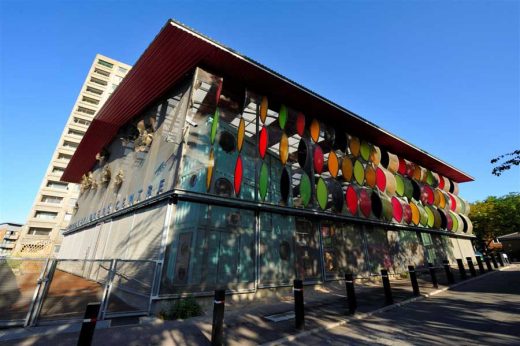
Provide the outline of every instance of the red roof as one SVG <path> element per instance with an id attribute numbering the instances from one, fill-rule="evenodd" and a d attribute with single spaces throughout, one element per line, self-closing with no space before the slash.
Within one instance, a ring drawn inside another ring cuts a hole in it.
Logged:
<path id="1" fill-rule="evenodd" d="M 110 143 L 120 127 L 128 122 L 161 97 L 169 88 L 197 66 L 202 66 L 218 72 L 224 76 L 230 76 L 244 85 L 253 87 L 256 92 L 274 96 L 285 103 L 294 106 L 308 114 L 320 114 L 333 121 L 340 121 L 348 124 L 348 131 L 386 149 L 458 182 L 473 181 L 472 177 L 375 125 L 355 114 L 254 61 L 176 22 L 169 20 L 98 113 L 87 131 L 63 175 L 62 180 L 72 182 L 79 182 L 83 174 L 91 169 L 95 163 L 95 155 L 105 146 Z"/>

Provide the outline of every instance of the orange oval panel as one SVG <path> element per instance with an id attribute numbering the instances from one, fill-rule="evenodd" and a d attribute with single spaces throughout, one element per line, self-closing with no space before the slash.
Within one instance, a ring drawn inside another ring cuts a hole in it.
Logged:
<path id="1" fill-rule="evenodd" d="M 260 108 L 260 120 L 263 122 L 261 123 L 265 123 L 267 117 L 268 105 L 268 101 L 267 97 L 263 96 L 261 101 Z"/>
<path id="2" fill-rule="evenodd" d="M 350 182 L 352 178 L 353 174 L 353 167 L 352 160 L 348 157 L 344 157 L 342 160 L 342 165 L 341 167 L 342 171 L 342 175 L 345 180 L 345 181 Z"/>
<path id="3" fill-rule="evenodd" d="M 376 171 L 370 163 L 366 165 L 365 172 L 365 181 L 366 185 L 372 188 L 374 188 L 376 184 Z"/>
<path id="4" fill-rule="evenodd" d="M 374 163 L 376 166 L 379 165 L 381 158 L 381 153 L 380 148 L 374 145 L 371 150 L 370 157 L 370 161 Z"/>
<path id="5" fill-rule="evenodd" d="M 320 126 L 319 122 L 315 119 L 313 119 L 310 126 L 310 133 L 312 140 L 316 143 L 318 142 L 320 130 Z"/>
<path id="6" fill-rule="evenodd" d="M 214 165 L 214 154 L 213 149 L 211 149 L 207 166 L 207 170 L 206 185 L 207 191 L 209 191 L 211 184 L 212 177 L 213 173 Z"/>
<path id="7" fill-rule="evenodd" d="M 283 133 L 282 134 L 279 145 L 279 157 L 282 164 L 285 165 L 287 161 L 289 152 L 289 147 L 287 134 Z"/>
<path id="8" fill-rule="evenodd" d="M 360 153 L 360 142 L 359 138 L 352 136 L 351 135 L 349 142 L 349 148 L 353 156 L 358 157 Z"/>
<path id="9" fill-rule="evenodd" d="M 328 161 L 327 166 L 328 164 L 328 170 L 332 177 L 336 178 L 338 174 L 339 168 L 339 164 L 337 156 L 335 152 L 333 151 L 332 150 L 329 154 Z"/>
<path id="10" fill-rule="evenodd" d="M 240 152 L 242 148 L 245 135 L 245 122 L 243 118 L 241 118 L 239 124 L 238 129 L 238 133 L 237 137 L 238 137 L 237 143 L 238 151 Z"/>
<path id="11" fill-rule="evenodd" d="M 410 202 L 409 204 L 411 209 L 412 216 L 411 220 L 414 225 L 418 225 L 420 221 L 420 214 L 419 210 L 417 206 L 414 202 Z"/>

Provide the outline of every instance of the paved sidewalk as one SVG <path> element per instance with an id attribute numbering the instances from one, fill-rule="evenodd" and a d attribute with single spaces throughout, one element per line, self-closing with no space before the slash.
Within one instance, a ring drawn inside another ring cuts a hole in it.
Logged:
<path id="1" fill-rule="evenodd" d="M 264 317 L 269 315 L 293 312 L 292 294 L 290 288 L 276 300 L 263 304 L 237 305 L 231 302 L 226 306 L 225 321 L 225 339 L 228 345 L 252 345 L 265 343 L 298 334 L 294 327 L 294 318 L 278 322 L 269 321 Z M 211 311 L 207 315 L 183 321 L 162 321 L 158 320 L 145 324 L 97 329 L 94 338 L 94 345 L 209 345 L 211 330 Z M 348 317 L 346 303 L 344 281 L 328 283 L 326 287 L 305 287 L 306 330 L 323 329 L 342 321 L 351 321 L 357 318 Z M 21 329 L 6 332 L 0 330 L 0 343 L 4 345 L 74 345 L 77 341 L 78 331 L 73 328 L 58 330 L 54 327 L 42 327 L 27 330 Z M 358 316 L 378 310 L 384 306 L 384 293 L 381 285 L 377 283 L 364 283 L 359 280 L 355 283 L 358 302 Z M 413 297 L 409 279 L 395 279 L 391 281 L 395 303 L 406 301 Z M 429 280 L 429 275 L 424 274 L 418 277 L 422 295 L 436 291 Z M 491 273 L 473 282 L 492 280 L 499 273 Z M 447 283 L 440 270 L 438 276 L 440 288 Z M 473 283 L 469 282 L 460 288 L 463 292 L 466 286 L 470 288 Z M 517 272 L 520 266 L 516 266 Z"/>

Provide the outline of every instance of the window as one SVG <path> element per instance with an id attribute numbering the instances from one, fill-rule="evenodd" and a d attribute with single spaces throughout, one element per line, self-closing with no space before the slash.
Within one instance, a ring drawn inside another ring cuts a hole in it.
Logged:
<path id="1" fill-rule="evenodd" d="M 64 221 L 70 221 L 72 216 L 72 213 L 67 212 L 64 217 Z"/>
<path id="2" fill-rule="evenodd" d="M 54 166 L 52 170 L 52 173 L 55 174 L 61 174 L 66 170 L 63 168 Z"/>
<path id="3" fill-rule="evenodd" d="M 96 68 L 95 67 L 94 72 L 100 75 L 108 77 L 109 75 L 110 77 L 110 72 L 106 71 Z"/>
<path id="4" fill-rule="evenodd" d="M 58 214 L 57 212 L 56 212 L 37 211 L 36 211 L 34 217 L 38 219 L 47 220 L 54 220 Z"/>
<path id="5" fill-rule="evenodd" d="M 60 246 L 62 245 L 54 245 L 54 251 L 53 249 L 54 253 L 58 253 L 60 249 Z"/>
<path id="6" fill-rule="evenodd" d="M 58 156 L 58 160 L 62 160 L 69 161 L 72 157 L 72 155 L 65 154 L 63 153 L 59 153 Z"/>
<path id="7" fill-rule="evenodd" d="M 46 185 L 47 187 L 62 190 L 67 190 L 68 184 L 68 183 L 59 182 L 55 181 L 48 181 L 47 185 Z"/>
<path id="8" fill-rule="evenodd" d="M 99 59 L 98 62 L 101 65 L 106 67 L 111 68 L 114 66 L 113 64 L 103 60 Z"/>
<path id="9" fill-rule="evenodd" d="M 94 110 L 87 108 L 79 106 L 77 110 L 79 113 L 83 113 L 91 115 L 94 115 L 95 114 L 95 110 Z"/>
<path id="10" fill-rule="evenodd" d="M 79 144 L 80 143 L 77 143 L 69 141 L 64 141 L 63 143 L 63 147 L 70 148 L 77 148 Z"/>
<path id="11" fill-rule="evenodd" d="M 49 235 L 49 234 L 51 231 L 51 229 L 49 228 L 31 227 L 30 226 L 28 233 L 30 235 Z"/>
<path id="12" fill-rule="evenodd" d="M 96 84 L 102 85 L 105 86 L 108 84 L 106 81 L 93 77 L 91 77 L 90 81 Z"/>
<path id="13" fill-rule="evenodd" d="M 71 129 L 69 129 L 68 132 L 69 135 L 82 136 L 85 134 L 85 133 L 86 132 L 77 130 Z"/>
<path id="14" fill-rule="evenodd" d="M 87 85 L 86 91 L 99 95 L 101 95 L 103 92 L 103 90 L 102 90 L 88 86 Z"/>
<path id="15" fill-rule="evenodd" d="M 128 69 L 122 67 L 118 67 L 118 72 L 126 74 L 128 71 Z"/>
<path id="16" fill-rule="evenodd" d="M 75 124 L 79 124 L 89 126 L 91 123 L 91 121 L 75 117 L 74 117 L 73 121 Z"/>
<path id="17" fill-rule="evenodd" d="M 62 202 L 63 198 L 61 197 L 45 195 L 43 195 L 41 201 L 45 203 L 55 204 L 59 204 Z"/>
<path id="18" fill-rule="evenodd" d="M 97 105 L 99 104 L 99 100 L 94 99 L 89 97 L 83 96 L 82 99 L 83 102 L 86 102 Z"/>
<path id="19" fill-rule="evenodd" d="M 113 79 L 117 82 L 115 83 L 120 84 L 123 79 L 123 77 L 118 76 L 114 76 L 114 77 Z"/>
<path id="20" fill-rule="evenodd" d="M 77 198 L 71 198 L 70 200 L 69 198 L 68 204 L 69 206 L 73 206 L 73 208 L 76 204 L 77 200 Z"/>

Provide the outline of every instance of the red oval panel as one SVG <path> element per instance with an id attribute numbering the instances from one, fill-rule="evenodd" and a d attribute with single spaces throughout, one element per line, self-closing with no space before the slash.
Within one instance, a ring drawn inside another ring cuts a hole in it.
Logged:
<path id="1" fill-rule="evenodd" d="M 446 216 L 447 225 L 447 229 L 450 231 L 452 231 L 453 227 L 453 220 L 449 212 L 445 211 L 444 212 Z"/>
<path id="2" fill-rule="evenodd" d="M 259 143 L 259 152 L 262 159 L 264 159 L 266 152 L 268 144 L 268 135 L 267 128 L 265 127 L 263 127 L 260 132 Z"/>
<path id="3" fill-rule="evenodd" d="M 433 190 L 430 186 L 426 185 L 423 185 L 421 188 L 421 201 L 424 205 L 429 204 L 427 205 L 432 205 L 434 201 L 434 194 Z"/>
<path id="4" fill-rule="evenodd" d="M 413 176 L 415 169 L 415 164 L 411 162 L 408 162 L 407 165 L 406 171 L 406 175 L 411 178 Z"/>
<path id="5" fill-rule="evenodd" d="M 371 198 L 370 194 L 367 189 L 362 189 L 359 194 L 359 206 L 361 211 L 364 216 L 368 218 L 370 216 L 371 208 Z"/>
<path id="6" fill-rule="evenodd" d="M 358 195 L 355 189 L 352 185 L 351 185 L 347 188 L 345 197 L 348 210 L 352 215 L 356 215 L 357 214 L 358 206 Z"/>
<path id="7" fill-rule="evenodd" d="M 384 192 L 386 187 L 386 176 L 384 172 L 381 168 L 378 167 L 376 171 L 376 184 L 378 188 L 381 192 Z"/>
<path id="8" fill-rule="evenodd" d="M 439 183 L 438 188 L 442 190 L 442 188 L 443 190 L 445 185 L 444 178 L 444 177 L 439 175 Z"/>
<path id="9" fill-rule="evenodd" d="M 412 219 L 412 213 L 411 206 L 407 203 L 403 203 L 403 218 L 404 222 L 408 224 L 411 223 Z"/>
<path id="10" fill-rule="evenodd" d="M 450 209 L 453 211 L 455 211 L 457 206 L 457 204 L 456 200 L 453 195 L 449 194 L 451 204 L 450 202 Z"/>
<path id="11" fill-rule="evenodd" d="M 399 158 L 399 162 L 398 171 L 401 175 L 405 175 L 407 171 L 407 166 L 405 160 L 403 158 Z"/>
<path id="12" fill-rule="evenodd" d="M 403 216 L 403 208 L 398 198 L 394 197 L 392 197 L 393 219 L 394 218 L 398 223 L 402 222 Z"/>
<path id="13" fill-rule="evenodd" d="M 234 182 L 235 194 L 237 197 L 240 193 L 242 180 L 243 172 L 243 166 L 241 156 L 238 156 L 235 167 L 234 178 Z"/>
<path id="14" fill-rule="evenodd" d="M 324 161 L 324 157 L 323 152 L 320 146 L 316 145 L 314 149 L 313 158 L 314 168 L 316 173 L 321 173 L 323 169 Z"/>
<path id="15" fill-rule="evenodd" d="M 305 117 L 303 113 L 298 113 L 296 121 L 296 125 L 297 133 L 301 136 L 303 137 L 305 130 Z"/>

